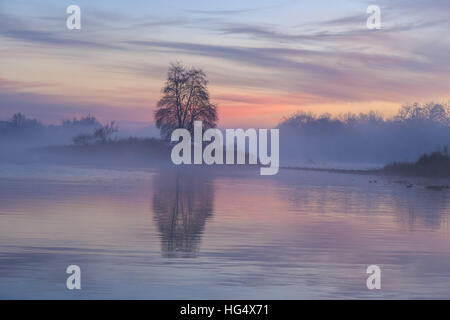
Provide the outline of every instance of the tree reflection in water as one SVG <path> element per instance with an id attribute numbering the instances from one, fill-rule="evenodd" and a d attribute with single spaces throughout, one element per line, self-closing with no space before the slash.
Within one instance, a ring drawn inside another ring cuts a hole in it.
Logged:
<path id="1" fill-rule="evenodd" d="M 160 172 L 155 179 L 155 190 L 153 198 L 153 206 L 154 218 L 157 223 L 161 238 L 162 253 L 163 257 L 196 257 L 198 254 L 202 235 L 206 221 L 212 214 L 214 197 L 214 187 L 213 182 L 210 178 L 198 175 L 198 172 L 189 172 L 173 171 L 171 172 Z"/>

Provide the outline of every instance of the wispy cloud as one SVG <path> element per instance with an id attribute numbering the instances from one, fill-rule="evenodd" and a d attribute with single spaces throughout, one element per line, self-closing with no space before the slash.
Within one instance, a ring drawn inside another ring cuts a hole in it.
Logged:
<path id="1" fill-rule="evenodd" d="M 363 2 L 357 2 L 353 9 L 340 15 L 322 14 L 316 20 L 300 23 L 290 15 L 288 4 L 264 1 L 265 6 L 255 2 L 246 5 L 204 6 L 192 4 L 187 9 L 181 4 L 166 8 L 159 6 L 140 11 L 127 8 L 120 10 L 94 3 L 83 6 L 82 30 L 75 32 L 66 31 L 64 18 L 42 11 L 29 19 L 10 10 L 0 12 L 0 44 L 8 44 L 7 60 L 30 65 L 23 57 L 34 59 L 33 70 L 39 70 L 39 64 L 51 55 L 54 60 L 56 77 L 70 77 L 75 68 L 62 69 L 69 54 L 71 64 L 87 66 L 82 77 L 89 81 L 89 94 L 97 94 L 100 99 L 110 99 L 112 103 L 120 101 L 122 107 L 134 108 L 134 103 L 143 104 L 150 94 L 158 95 L 169 62 L 179 60 L 189 64 L 201 64 L 212 80 L 210 84 L 222 104 L 276 106 L 281 109 L 296 102 L 299 106 L 317 103 L 342 104 L 356 102 L 384 101 L 399 102 L 443 97 L 450 94 L 450 66 L 448 59 L 450 44 L 446 37 L 449 24 L 448 15 L 450 2 L 446 0 L 401 0 L 396 2 L 381 0 L 382 14 L 382 30 L 367 30 L 365 24 L 367 17 Z M 0 87 L 13 93 L 37 92 L 42 88 L 26 82 L 26 69 L 16 72 L 9 69 L 8 76 L 2 75 Z M 42 83 L 52 83 L 56 91 L 72 92 L 78 90 L 83 81 L 65 82 L 47 78 L 47 70 L 42 66 Z M 262 95 L 265 101 L 256 99 L 258 92 L 271 93 Z M 114 90 L 118 88 L 132 88 L 133 84 L 138 90 Z M 275 100 L 271 96 L 278 96 L 279 104 Z M 301 5 L 315 7 L 314 3 Z M 112 87 L 104 89 L 110 81 Z M 49 95 L 50 90 L 41 90 Z M 294 8 L 297 3 L 289 2 Z M 153 102 L 158 96 L 151 96 Z"/>
<path id="2" fill-rule="evenodd" d="M 39 88 L 48 86 L 49 84 L 45 83 L 27 82 L 21 81 L 7 80 L 9 79 L 0 78 L 0 90 L 4 90 L 17 91 L 24 90 L 32 88 Z"/>
<path id="3" fill-rule="evenodd" d="M 86 35 L 86 33 L 79 34 L 69 32 L 64 26 L 60 28 L 50 28 L 46 25 L 42 26 L 32 20 L 27 20 L 4 13 L 0 13 L 0 37 L 3 37 L 14 40 L 32 44 L 37 44 L 49 46 L 64 47 L 69 47 L 75 49 L 123 49 L 118 46 L 98 39 L 92 40 L 88 40 L 92 37 Z M 46 27 L 51 30 L 53 31 L 46 30 Z"/>

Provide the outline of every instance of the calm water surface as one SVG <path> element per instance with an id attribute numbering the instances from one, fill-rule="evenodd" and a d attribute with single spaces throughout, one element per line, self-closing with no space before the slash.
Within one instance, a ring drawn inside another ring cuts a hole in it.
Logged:
<path id="1" fill-rule="evenodd" d="M 260 177 L 257 171 L 235 171 L 231 174 L 213 172 L 209 170 L 193 172 L 180 171 L 118 170 L 66 167 L 32 167 L 11 165 L 0 167 L 0 298 L 127 298 L 196 299 L 261 298 L 284 299 L 319 298 L 450 298 L 450 191 L 434 191 L 423 188 L 430 181 L 410 180 L 414 185 L 409 189 L 402 179 L 331 173 L 281 170 L 276 177 Z M 72 264 L 80 265 L 82 275 L 82 290 L 66 290 L 66 267 Z M 382 290 L 366 289 L 366 267 L 372 264 L 380 265 L 382 272 Z M 378 183 L 368 183 L 375 178 Z"/>

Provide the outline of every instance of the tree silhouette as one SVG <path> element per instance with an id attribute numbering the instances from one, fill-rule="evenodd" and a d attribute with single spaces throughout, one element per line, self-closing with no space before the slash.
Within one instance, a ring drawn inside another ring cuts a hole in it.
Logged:
<path id="1" fill-rule="evenodd" d="M 28 119 L 24 114 L 20 113 L 15 113 L 17 114 L 14 114 L 9 122 L 10 127 L 18 129 L 29 129 L 41 127 L 42 125 L 40 122 L 35 119 Z"/>
<path id="2" fill-rule="evenodd" d="M 110 123 L 95 129 L 94 134 L 82 134 L 75 136 L 72 140 L 75 145 L 88 145 L 94 143 L 106 143 L 112 140 L 112 135 L 118 131 L 118 127 L 116 126 L 114 121 L 110 122 Z"/>
<path id="3" fill-rule="evenodd" d="M 188 130 L 192 133 L 195 120 L 202 120 L 204 129 L 215 127 L 218 119 L 216 106 L 209 101 L 209 92 L 208 94 L 206 75 L 201 69 L 193 68 L 188 69 L 180 63 L 171 64 L 168 71 L 166 83 L 162 90 L 163 97 L 159 100 L 155 114 L 156 126 L 160 130 L 161 136 L 168 140 L 173 130 L 179 128 L 184 128 Z"/>
<path id="4" fill-rule="evenodd" d="M 419 122 L 428 121 L 437 124 L 445 125 L 446 126 L 450 125 L 450 101 L 448 102 L 440 103 L 430 102 L 423 104 L 416 103 L 403 105 L 399 111 L 396 119 L 400 121 L 414 121 Z"/>

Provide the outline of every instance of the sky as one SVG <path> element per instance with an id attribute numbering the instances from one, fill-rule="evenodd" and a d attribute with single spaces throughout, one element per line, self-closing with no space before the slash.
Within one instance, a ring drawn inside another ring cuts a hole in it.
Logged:
<path id="1" fill-rule="evenodd" d="M 124 128 L 144 126 L 153 122 L 153 112 L 159 99 L 170 63 L 180 61 L 186 65 L 202 68 L 208 76 L 211 100 L 219 106 L 219 127 L 273 127 L 284 117 L 298 111 L 334 114 L 375 110 L 392 117 L 403 103 L 450 100 L 450 38 L 448 34 L 450 23 L 450 0 L 376 0 L 369 2 L 361 0 L 330 0 L 300 1 L 290 0 L 202 1 L 160 0 L 144 1 L 131 0 L 63 1 L 12 1 L 0 0 L 0 119 L 6 119 L 16 112 L 22 112 L 45 123 L 57 123 L 64 119 L 92 114 L 103 122 L 116 120 Z M 69 30 L 66 26 L 66 8 L 73 3 L 81 8 L 81 30 Z M 378 5 L 381 9 L 381 30 L 369 30 L 366 26 L 368 4 Z"/>

